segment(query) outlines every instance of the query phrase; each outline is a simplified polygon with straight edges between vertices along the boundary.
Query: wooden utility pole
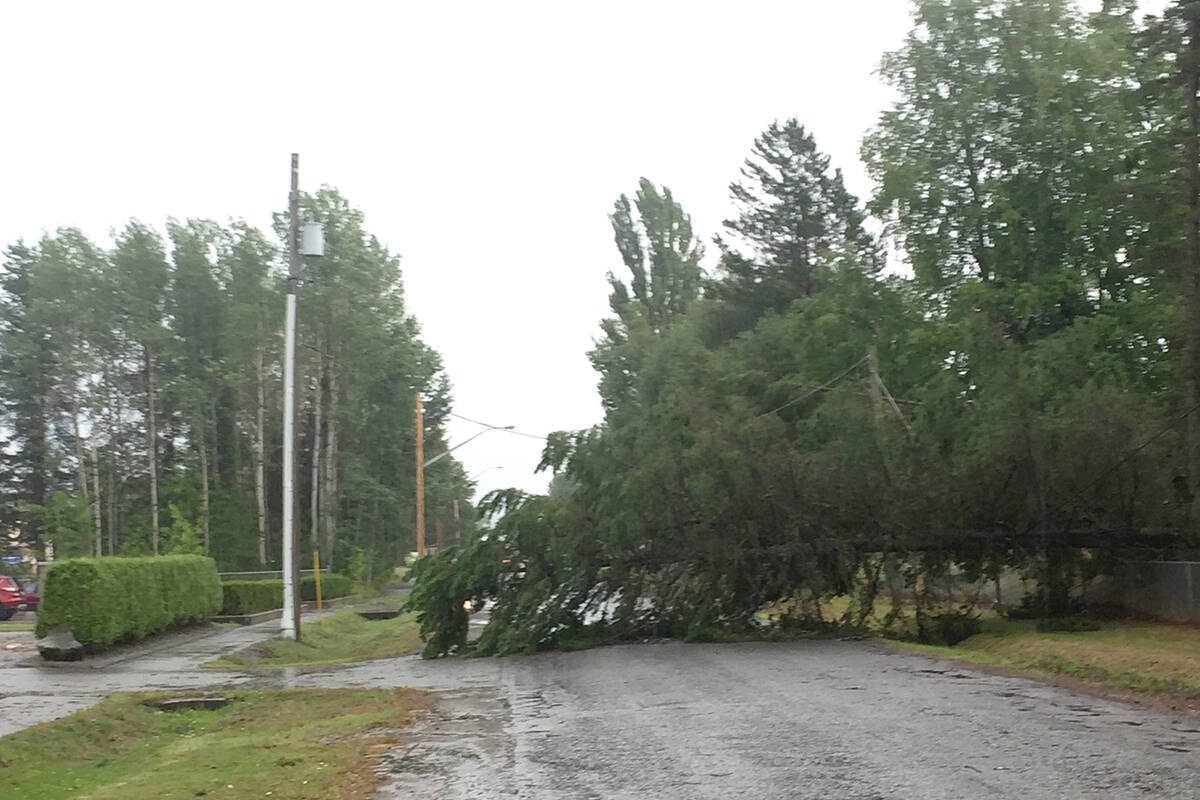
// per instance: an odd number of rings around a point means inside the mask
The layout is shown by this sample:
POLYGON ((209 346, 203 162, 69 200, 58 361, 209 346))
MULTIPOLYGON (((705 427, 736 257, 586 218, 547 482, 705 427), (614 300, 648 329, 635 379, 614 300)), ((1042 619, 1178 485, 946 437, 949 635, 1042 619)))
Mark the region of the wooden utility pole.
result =
POLYGON ((873 344, 869 347, 867 356, 868 366, 872 384, 872 394, 877 422, 881 419, 883 412, 883 402, 886 401, 906 429, 911 433, 911 428, 898 404, 880 377, 877 347, 873 344))
POLYGON ((435 519, 436 542, 437 552, 441 552, 444 548, 444 542, 443 525, 440 516, 435 519))
POLYGON ((1200 413, 1196 413, 1200 402, 1200 12, 1193 6, 1184 11, 1187 27, 1186 56, 1182 61, 1182 77, 1186 80, 1188 125, 1186 130, 1187 136, 1183 154, 1186 158, 1186 192, 1187 208, 1182 275, 1185 321, 1184 356, 1185 371, 1186 451, 1189 476, 1189 487, 1192 496, 1191 523, 1193 530, 1200 526, 1200 413))
POLYGON ((455 523, 454 527, 455 543, 457 546, 461 546, 462 540, 460 514, 459 502, 457 498, 453 502, 453 518, 455 523))
POLYGON ((424 477, 423 432, 423 411, 421 395, 418 391, 416 395, 415 411, 416 415, 416 452, 415 456, 416 476, 416 543, 418 557, 423 557, 425 553, 424 477))
POLYGON ((871 385, 871 395, 876 425, 881 421, 883 414, 883 392, 882 383, 879 373, 878 353, 875 344, 868 346, 867 361, 871 385))

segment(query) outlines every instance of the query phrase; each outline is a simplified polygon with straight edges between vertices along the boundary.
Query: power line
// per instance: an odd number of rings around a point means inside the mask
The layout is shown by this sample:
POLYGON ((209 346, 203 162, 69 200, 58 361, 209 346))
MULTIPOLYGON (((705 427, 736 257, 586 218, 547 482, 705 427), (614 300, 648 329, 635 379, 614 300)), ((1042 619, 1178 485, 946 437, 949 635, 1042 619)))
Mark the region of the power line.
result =
POLYGON ((778 412, 798 403, 831 386, 855 370, 868 360, 868 356, 865 356, 856 363, 825 383, 813 389, 798 397, 788 401, 782 405, 774 409, 759 414, 758 417, 767 416, 778 412))
POLYGON ((498 426, 476 420, 449 411, 449 416, 488 428, 516 435, 545 441, 548 437, 510 429, 502 426, 498 426))
POLYGON ((1084 494, 1127 462, 1142 450, 1164 435, 1189 416, 1200 409, 1200 403, 1187 409, 1175 417, 1165 426, 1140 444, 1128 451, 1125 455, 1076 493, 1075 497, 1067 502, 1073 502, 1081 498, 1084 494))

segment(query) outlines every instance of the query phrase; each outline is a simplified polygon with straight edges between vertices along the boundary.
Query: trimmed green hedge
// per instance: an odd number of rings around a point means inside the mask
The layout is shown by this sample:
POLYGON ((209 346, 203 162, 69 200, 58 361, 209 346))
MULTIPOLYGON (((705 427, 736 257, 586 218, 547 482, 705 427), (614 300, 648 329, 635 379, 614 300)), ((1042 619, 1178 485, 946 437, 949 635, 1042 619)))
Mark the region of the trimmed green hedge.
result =
MULTIPOLYGON (((228 581, 221 584, 223 595, 221 614, 226 615, 250 614, 282 608, 283 602, 283 583, 281 579, 228 581)), ((348 577, 339 574, 322 572, 321 580, 322 598, 329 599, 350 595, 352 582, 348 577)), ((315 579, 311 574, 301 578, 301 601, 316 601, 315 579)))
POLYGON ((84 558, 51 562, 41 583, 41 595, 35 632, 40 638, 57 626, 66 624, 76 639, 90 650, 96 650, 122 640, 141 638, 171 626, 202 620, 216 613, 221 607, 221 586, 214 560, 203 556, 177 555, 132 558, 120 557, 84 558))

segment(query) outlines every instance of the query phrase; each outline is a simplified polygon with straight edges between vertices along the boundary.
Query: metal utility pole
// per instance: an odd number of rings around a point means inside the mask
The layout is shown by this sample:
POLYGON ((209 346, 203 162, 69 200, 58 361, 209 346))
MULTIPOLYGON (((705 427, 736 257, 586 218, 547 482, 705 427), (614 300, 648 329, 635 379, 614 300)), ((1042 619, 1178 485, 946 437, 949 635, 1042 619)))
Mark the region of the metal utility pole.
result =
POLYGON ((295 486, 297 476, 295 434, 297 417, 295 395, 297 381, 295 357, 296 327, 296 295, 302 276, 303 256, 318 258, 324 255, 323 227, 317 222, 304 223, 301 239, 300 206, 298 179, 298 153, 291 154, 291 179, 289 201, 289 272, 287 284, 285 330, 282 488, 282 559, 284 612, 281 627, 284 638, 300 639, 299 566, 295 521, 298 515, 295 486))
POLYGON ((298 155, 294 152, 291 156, 291 177, 289 201, 289 273, 287 281, 285 329, 283 434, 282 475, 282 542, 283 601, 282 634, 284 638, 299 639, 299 607, 296 589, 295 550, 295 496, 294 489, 295 467, 294 429, 295 405, 295 353, 296 297, 300 274, 298 155))
POLYGON ((417 392, 415 405, 416 421, 416 452, 415 456, 416 470, 416 541, 418 557, 424 557, 425 551, 424 480, 423 429, 423 411, 421 394, 417 392))

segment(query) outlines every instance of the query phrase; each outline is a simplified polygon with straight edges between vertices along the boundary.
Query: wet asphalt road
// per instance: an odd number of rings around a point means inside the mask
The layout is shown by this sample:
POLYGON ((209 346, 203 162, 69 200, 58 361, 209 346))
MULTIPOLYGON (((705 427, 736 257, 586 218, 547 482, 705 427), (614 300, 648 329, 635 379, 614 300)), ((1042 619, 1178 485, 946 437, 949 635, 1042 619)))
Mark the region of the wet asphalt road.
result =
POLYGON ((866 643, 829 641, 723 645, 647 644, 517 658, 427 661, 408 657, 303 673, 283 671, 269 679, 199 672, 198 663, 271 634, 270 623, 255 629, 224 630, 201 639, 184 637, 131 655, 102 668, 24 667, 0 656, 0 734, 88 705, 113 690, 202 686, 218 681, 257 686, 415 686, 437 691, 438 705, 413 730, 410 739, 380 762, 388 777, 380 798, 486 798, 805 798, 871 800, 882 798, 1200 798, 1200 718, 1152 711, 1017 678, 995 676, 866 643))
MULTIPOLYGON (((990 675, 863 643, 830 641, 783 644, 687 645, 676 643, 616 647, 576 653, 423 666, 414 681, 458 687, 442 695, 441 706, 386 764, 396 776, 382 796, 392 798, 793 798, 874 800, 884 798, 1200 798, 1200 718, 1163 714, 1022 679, 990 675)), ((378 669, 358 668, 365 685, 373 683, 378 669)))

